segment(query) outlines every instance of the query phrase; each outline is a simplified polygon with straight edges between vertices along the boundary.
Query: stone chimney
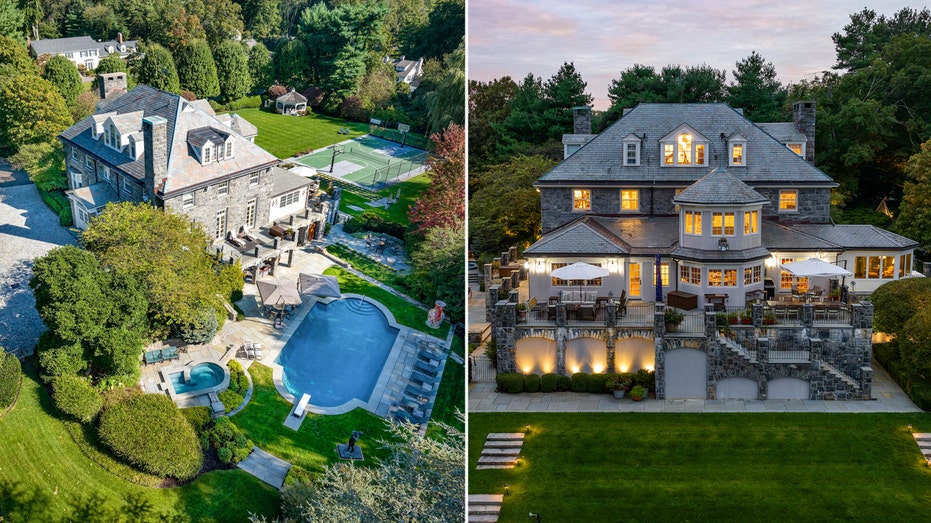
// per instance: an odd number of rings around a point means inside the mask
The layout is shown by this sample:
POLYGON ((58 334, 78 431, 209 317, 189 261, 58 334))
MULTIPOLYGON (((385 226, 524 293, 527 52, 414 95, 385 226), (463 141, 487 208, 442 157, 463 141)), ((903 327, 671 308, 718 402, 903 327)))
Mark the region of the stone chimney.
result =
POLYGON ((798 101, 793 106, 793 122, 798 130, 806 136, 805 160, 811 163, 814 163, 815 151, 816 101, 798 101))
POLYGON ((99 96, 102 100, 118 96, 128 90, 127 80, 125 72, 115 72, 98 75, 99 96))
POLYGON ((118 32, 117 39, 118 43, 121 44, 123 43, 123 36, 121 32, 118 32))
POLYGON ((592 121, 591 108, 584 106, 572 108, 573 114, 573 121, 574 125, 573 134, 583 134, 587 135, 592 133, 592 121))
POLYGON ((145 190, 144 197, 154 204, 155 200, 155 187, 161 185, 167 176, 167 154, 168 150, 167 137, 167 120, 159 116, 150 116, 143 119, 144 152, 145 180, 145 190))

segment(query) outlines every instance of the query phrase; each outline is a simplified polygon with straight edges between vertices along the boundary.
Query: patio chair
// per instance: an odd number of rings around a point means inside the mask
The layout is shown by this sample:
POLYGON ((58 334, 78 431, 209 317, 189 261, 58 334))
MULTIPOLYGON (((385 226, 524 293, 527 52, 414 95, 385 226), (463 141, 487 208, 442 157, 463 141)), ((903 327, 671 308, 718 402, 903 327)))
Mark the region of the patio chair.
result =
POLYGON ((162 353, 161 350, 155 350, 151 351, 144 352, 144 356, 146 364, 151 364, 158 363, 163 361, 162 353))
POLYGON ((412 378, 424 383, 434 383, 439 380, 437 376, 433 376, 431 377, 424 374, 415 370, 411 375, 412 378))
POLYGON ((170 346, 161 350, 162 360, 168 361, 180 358, 177 347, 170 347, 170 346))
POLYGON ((815 305, 813 310, 814 320, 825 320, 827 317, 827 308, 823 305, 815 305))
POLYGON ((428 375, 433 375, 435 376, 438 370, 438 367, 431 366, 430 364, 422 360, 418 360, 415 363, 414 368, 428 375))

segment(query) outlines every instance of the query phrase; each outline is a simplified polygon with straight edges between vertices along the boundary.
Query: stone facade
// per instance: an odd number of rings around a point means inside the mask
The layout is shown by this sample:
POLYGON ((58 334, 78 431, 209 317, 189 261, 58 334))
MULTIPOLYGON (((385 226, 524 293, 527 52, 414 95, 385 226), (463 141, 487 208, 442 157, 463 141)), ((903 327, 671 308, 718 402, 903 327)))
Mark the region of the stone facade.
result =
POLYGON ((779 212, 780 188, 764 187, 766 188, 756 188, 757 192, 769 199, 771 203, 763 206, 763 218, 774 218, 786 223, 830 223, 830 196, 831 190, 827 188, 793 188, 797 193, 797 210, 793 212, 779 212))

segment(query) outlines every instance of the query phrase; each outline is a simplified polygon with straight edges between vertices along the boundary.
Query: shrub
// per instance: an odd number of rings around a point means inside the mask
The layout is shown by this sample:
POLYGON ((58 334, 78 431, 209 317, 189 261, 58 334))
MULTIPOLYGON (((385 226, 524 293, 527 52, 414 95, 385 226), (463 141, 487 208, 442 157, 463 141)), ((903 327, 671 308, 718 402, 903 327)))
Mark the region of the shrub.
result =
POLYGON ((357 216, 353 217, 345 222, 343 226, 344 232, 351 234, 365 230, 382 234, 387 234, 396 238, 403 240, 405 239, 405 227, 395 222, 386 220, 380 215, 370 212, 365 212, 357 216))
POLYGON ((214 337, 219 327, 219 323, 216 317, 216 312, 212 309, 207 309, 200 312, 200 318, 196 323, 180 325, 175 329, 175 334, 183 341, 188 344, 202 344, 209 343, 214 337))
POLYGON ((204 428, 212 419, 212 409, 208 406, 197 406, 181 409, 181 412, 191 425, 195 432, 200 433, 204 428))
POLYGON ((571 392, 586 392, 588 389, 588 385, 589 377, 588 373, 580 372, 574 373, 571 377, 571 392))
POLYGON ((557 380, 556 389, 558 391, 569 391, 571 387, 571 378, 568 376, 559 376, 557 380))
POLYGON ((213 426, 208 430, 207 435, 211 446, 217 449, 218 457, 223 463, 228 463, 236 464, 250 453, 254 445, 236 425, 226 417, 221 417, 216 420, 213 426))
POLYGON ((498 373, 496 376, 497 387, 498 391, 515 394, 523 391, 523 387, 524 375, 517 373, 498 373))
POLYGON ((103 397, 87 380, 77 376, 66 375, 55 378, 52 385, 53 389, 52 396, 56 406, 62 412, 71 416, 82 423, 89 423, 96 417, 103 405, 103 397))
POLYGON ((135 392, 106 408, 100 416, 99 433, 102 442, 120 457, 150 473, 186 480, 194 477, 201 468, 203 457, 192 426, 181 412, 167 396, 146 394, 135 392))
POLYGON ((559 377, 559 375, 552 373, 547 373, 542 375, 540 382, 540 388, 541 392, 553 392, 556 390, 559 377))
POLYGON ((20 386, 21 378, 21 364, 17 357, 7 352, 0 346, 0 409, 4 409, 13 404, 20 386))
POLYGON ((588 384, 588 392, 593 393, 605 393, 606 391, 605 383, 607 378, 605 374, 597 373, 589 375, 588 384))
POLYGON ((524 376, 524 383, 523 392, 539 392, 541 387, 541 379, 539 375, 535 374, 528 374, 524 376))
POLYGON ((238 393, 231 388, 225 390, 218 393, 218 399, 222 402, 227 413, 241 405, 244 400, 244 395, 238 393))
POLYGON ((345 119, 361 122, 366 122, 369 118, 369 113, 365 108, 362 99, 358 96, 353 95, 346 98, 340 105, 340 116, 345 119))
POLYGON ((648 389, 655 390, 655 373, 646 369, 640 369, 632 375, 632 386, 642 386, 648 389))
POLYGON ((287 93, 288 91, 287 87, 280 85, 276 84, 271 86, 270 86, 267 92, 269 98, 273 100, 277 99, 278 97, 287 93))
POLYGON ((220 447, 217 451, 217 455, 219 460, 225 464, 229 464, 232 460, 233 454, 232 450, 226 447, 220 447))

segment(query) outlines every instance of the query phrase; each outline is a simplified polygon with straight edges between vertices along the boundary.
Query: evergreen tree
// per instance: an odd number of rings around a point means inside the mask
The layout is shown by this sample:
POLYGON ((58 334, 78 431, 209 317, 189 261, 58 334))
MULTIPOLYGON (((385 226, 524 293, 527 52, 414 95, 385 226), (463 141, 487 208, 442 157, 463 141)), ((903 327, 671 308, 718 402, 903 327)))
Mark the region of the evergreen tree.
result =
POLYGON ((102 58, 101 58, 95 71, 95 76, 92 85, 92 90, 96 91, 99 89, 98 84, 98 76, 104 74, 119 72, 123 72, 127 73, 127 89, 132 89, 135 84, 133 77, 129 72, 128 64, 120 57, 118 53, 114 53, 102 58))
POLYGON ((207 42, 203 40, 195 40, 181 48, 177 57, 177 71, 181 89, 191 91, 199 98, 217 97, 220 93, 220 89, 216 65, 207 42))
POLYGON ((260 39, 272 38, 281 34, 281 30, 282 20, 280 6, 280 0, 245 0, 242 2, 243 14, 243 19, 247 22, 246 30, 250 32, 253 38, 260 39))
POLYGON ((277 49, 274 58, 274 68, 277 81, 290 87, 295 88, 303 87, 307 82, 307 70, 308 58, 307 51, 302 41, 297 39, 292 39, 277 49))
POLYGON ((140 62, 138 68, 134 73, 139 83, 145 84, 157 89, 177 94, 181 91, 178 74, 170 51, 157 44, 145 45, 144 56, 140 62))
POLYGON ((25 43, 23 28, 25 24, 25 17, 23 12, 18 8, 18 4, 16 0, 0 0, 0 36, 6 37, 21 43, 25 43))
POLYGON ((252 85, 248 64, 248 59, 243 45, 236 41, 228 40, 222 43, 216 48, 214 53, 221 97, 228 102, 245 96, 249 91, 252 85))
POLYGON ((274 66, 270 54, 263 43, 258 43, 249 51, 248 64, 250 75, 252 82, 251 90, 254 92, 266 89, 274 82, 274 66))
POLYGON ((464 125, 465 115, 465 67, 464 44, 444 59, 445 71, 435 91, 428 96, 428 130, 432 132, 439 132, 451 124, 464 125))
POLYGON ((726 87, 726 102, 735 108, 743 108, 745 117, 755 122, 776 122, 785 120, 783 108, 786 98, 786 91, 778 80, 775 68, 772 63, 766 62, 761 55, 754 50, 750 56, 736 63, 736 69, 731 72, 735 81, 726 87))
POLYGON ((81 76, 73 62, 62 55, 55 55, 45 65, 44 71, 42 76, 56 87, 68 105, 73 104, 77 96, 82 92, 83 88, 81 76))

